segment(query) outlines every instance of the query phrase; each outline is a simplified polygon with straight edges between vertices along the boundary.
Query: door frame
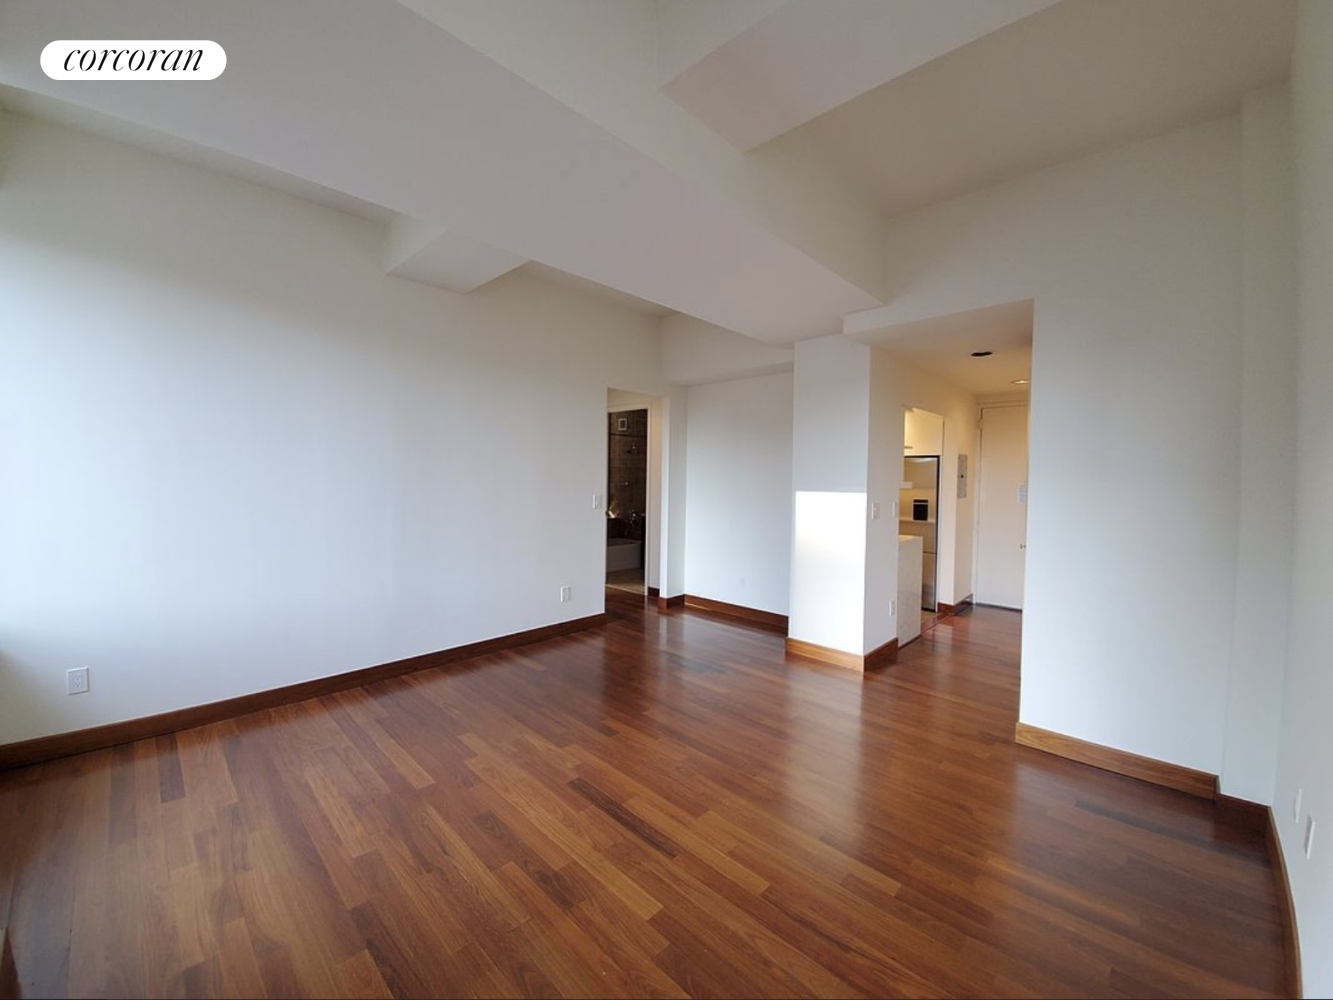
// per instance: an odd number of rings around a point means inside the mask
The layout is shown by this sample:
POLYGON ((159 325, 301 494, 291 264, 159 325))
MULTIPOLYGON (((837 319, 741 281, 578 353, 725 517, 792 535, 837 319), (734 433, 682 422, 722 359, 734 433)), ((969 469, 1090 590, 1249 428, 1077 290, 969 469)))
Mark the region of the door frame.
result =
MULTIPOLYGON (((1030 432, 1031 408, 1029 399, 1009 399, 978 403, 977 410, 977 462, 969 477, 977 496, 974 521, 972 591, 975 604, 986 604, 980 598, 981 541, 983 527, 981 486, 985 452, 984 418, 986 410, 1023 408, 1027 410, 1029 431, 1025 438, 1024 460, 1025 464, 1024 486, 1030 473, 1030 432)), ((1024 570, 1023 585, 1023 605, 1026 597, 1026 528, 1024 532, 1023 557, 1024 570)), ((1010 610, 1023 611, 1021 606, 1010 610)), ((1026 524, 1026 502, 1024 515, 1026 524)), ((1001 605, 991 605, 998 607, 1008 607, 1001 605)))
MULTIPOLYGON (((648 530, 644 539, 644 578, 645 594, 656 597, 660 588, 662 557, 662 540, 664 536, 662 490, 664 481, 663 468, 662 397, 609 388, 607 394, 606 414, 647 409, 648 428, 647 481, 646 485, 648 530)), ((609 481, 609 435, 603 435, 603 491, 609 481)), ((603 531, 603 580, 605 580, 605 535, 603 531)), ((603 492, 603 511, 610 497, 603 492)))

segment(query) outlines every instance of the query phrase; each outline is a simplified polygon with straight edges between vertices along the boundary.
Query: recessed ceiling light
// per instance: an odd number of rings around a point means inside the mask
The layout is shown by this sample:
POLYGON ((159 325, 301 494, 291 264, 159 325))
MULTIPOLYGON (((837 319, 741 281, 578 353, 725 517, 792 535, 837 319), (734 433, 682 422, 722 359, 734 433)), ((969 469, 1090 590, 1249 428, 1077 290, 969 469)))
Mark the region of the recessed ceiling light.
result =
POLYGON ((989 350, 971 351, 971 357, 986 357, 990 356, 994 353, 989 350))
POLYGON ((1012 380, 1012 384, 1019 385, 1024 385, 1029 384, 1030 379, 1022 378, 1012 380))

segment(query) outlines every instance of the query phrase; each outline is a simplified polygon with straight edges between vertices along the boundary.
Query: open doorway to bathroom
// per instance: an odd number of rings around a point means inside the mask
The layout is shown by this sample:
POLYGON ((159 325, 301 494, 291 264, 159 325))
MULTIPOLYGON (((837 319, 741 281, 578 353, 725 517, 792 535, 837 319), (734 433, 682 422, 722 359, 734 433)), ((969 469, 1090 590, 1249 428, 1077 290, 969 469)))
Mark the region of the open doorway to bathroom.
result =
POLYGON ((649 411, 644 408, 613 411, 607 414, 608 451, 606 505, 606 586, 641 594, 646 593, 645 574, 648 533, 648 489, 649 411))

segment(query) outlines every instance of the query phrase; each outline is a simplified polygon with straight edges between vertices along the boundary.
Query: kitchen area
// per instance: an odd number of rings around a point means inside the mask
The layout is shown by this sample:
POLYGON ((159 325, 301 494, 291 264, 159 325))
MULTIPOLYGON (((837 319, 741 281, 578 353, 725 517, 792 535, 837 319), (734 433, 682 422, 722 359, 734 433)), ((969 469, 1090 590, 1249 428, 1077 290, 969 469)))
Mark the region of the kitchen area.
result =
POLYGON ((903 468, 898 501, 899 527, 898 633, 900 646, 920 635, 923 619, 937 611, 937 573, 940 467, 943 448, 943 417, 920 409, 908 409, 905 416, 903 468))
POLYGON ((921 590, 920 608, 930 613, 936 610, 936 589, 939 473, 940 459, 938 455, 904 456, 903 477, 899 492, 899 535, 915 537, 922 539, 921 590))

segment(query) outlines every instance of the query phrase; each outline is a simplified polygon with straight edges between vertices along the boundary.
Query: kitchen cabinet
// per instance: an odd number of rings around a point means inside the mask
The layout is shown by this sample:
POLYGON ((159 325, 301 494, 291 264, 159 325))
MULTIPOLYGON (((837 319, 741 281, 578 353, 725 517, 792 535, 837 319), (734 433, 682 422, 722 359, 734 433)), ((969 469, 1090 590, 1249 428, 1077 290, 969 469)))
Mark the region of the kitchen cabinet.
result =
POLYGON ((921 616, 923 576, 923 540, 919 535, 899 534, 898 579, 896 606, 896 628, 899 648, 921 635, 921 616))
POLYGON ((904 425, 904 455, 941 455, 943 451, 943 418, 927 411, 916 409, 906 410, 904 425))

